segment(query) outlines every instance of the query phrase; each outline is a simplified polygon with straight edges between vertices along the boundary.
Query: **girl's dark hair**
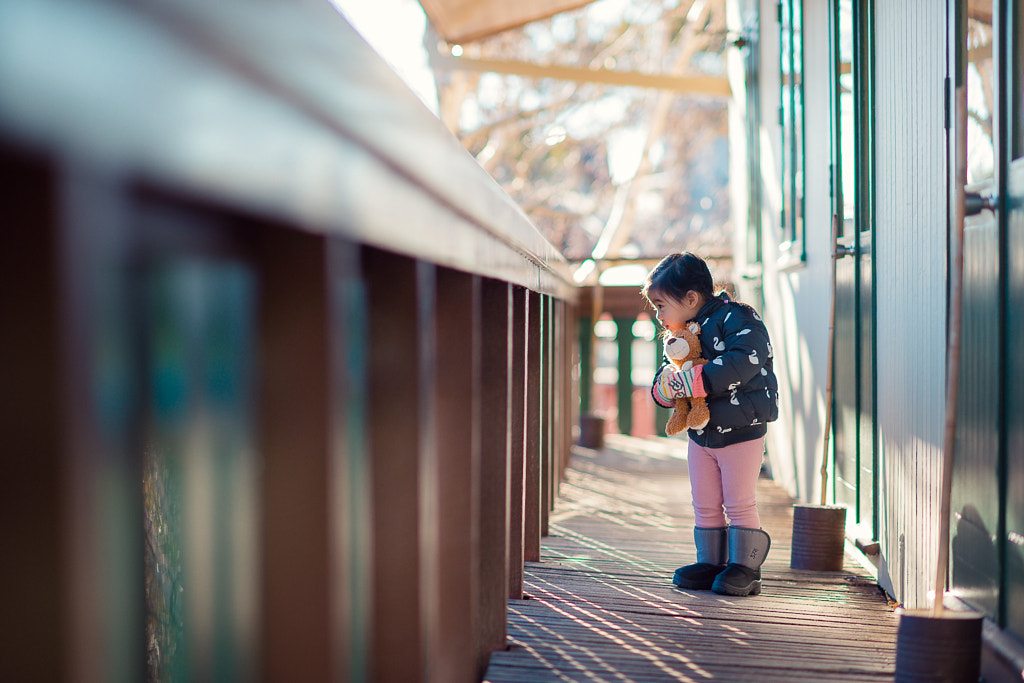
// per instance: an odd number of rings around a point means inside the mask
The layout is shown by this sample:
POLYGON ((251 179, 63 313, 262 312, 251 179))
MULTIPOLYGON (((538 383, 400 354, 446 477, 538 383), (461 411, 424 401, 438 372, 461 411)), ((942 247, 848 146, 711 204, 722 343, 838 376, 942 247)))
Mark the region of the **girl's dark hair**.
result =
POLYGON ((701 257, 689 252, 671 254, 662 259, 648 275, 641 291, 642 295, 649 300, 651 291, 658 292, 676 300, 682 300, 691 289, 707 299, 714 297, 712 276, 706 263, 701 257))

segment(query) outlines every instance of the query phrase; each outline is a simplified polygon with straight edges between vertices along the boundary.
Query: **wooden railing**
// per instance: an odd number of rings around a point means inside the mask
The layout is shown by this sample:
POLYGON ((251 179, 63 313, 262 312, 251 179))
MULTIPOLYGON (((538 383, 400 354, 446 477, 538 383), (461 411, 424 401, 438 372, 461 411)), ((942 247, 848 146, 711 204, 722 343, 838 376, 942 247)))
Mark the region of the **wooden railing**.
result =
POLYGON ((197 1, 62 3, 43 0, 0 6, 0 199, 7 243, 0 257, 4 312, 2 406, 7 470, 0 495, 5 559, 1 573, 10 594, 0 620, 0 680, 101 680, 470 681, 479 679, 491 650, 505 646, 506 600, 522 596, 523 562, 536 559, 568 454, 577 401, 575 292, 561 256, 328 3, 197 1))

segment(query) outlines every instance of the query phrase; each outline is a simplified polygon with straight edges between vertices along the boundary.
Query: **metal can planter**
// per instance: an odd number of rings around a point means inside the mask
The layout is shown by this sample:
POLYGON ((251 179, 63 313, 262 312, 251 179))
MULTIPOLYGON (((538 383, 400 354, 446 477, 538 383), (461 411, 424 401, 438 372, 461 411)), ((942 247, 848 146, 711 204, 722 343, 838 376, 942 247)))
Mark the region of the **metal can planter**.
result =
POLYGON ((895 682, 903 683, 977 683, 980 675, 982 615, 977 613, 944 611, 941 616, 935 616, 932 610, 906 610, 900 612, 897 641, 895 682))
POLYGON ((809 505, 795 505, 794 510, 791 558, 791 568, 822 571, 839 571, 843 569, 845 537, 846 508, 841 506, 809 505))

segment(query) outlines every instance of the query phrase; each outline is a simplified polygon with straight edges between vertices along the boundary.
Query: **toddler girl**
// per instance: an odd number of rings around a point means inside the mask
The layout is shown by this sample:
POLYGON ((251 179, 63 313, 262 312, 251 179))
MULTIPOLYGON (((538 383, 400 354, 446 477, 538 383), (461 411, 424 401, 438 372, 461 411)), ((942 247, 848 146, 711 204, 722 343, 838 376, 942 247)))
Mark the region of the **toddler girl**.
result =
POLYGON ((657 318, 668 334, 679 330, 693 320, 701 326, 699 337, 706 364, 682 372, 669 363, 661 365, 653 383, 652 396, 659 405, 672 409, 677 397, 705 397, 711 420, 702 430, 689 429, 688 466, 696 522, 694 532, 698 562, 677 569, 672 582, 680 588, 706 590, 729 595, 758 595, 761 590, 760 568, 770 547, 770 536, 761 529, 756 502, 756 485, 761 467, 767 423, 777 418, 777 381, 772 368, 772 350, 765 324, 751 307, 731 300, 725 292, 714 295, 712 278, 705 260, 689 252, 667 255, 650 273, 641 292, 657 312, 657 318))

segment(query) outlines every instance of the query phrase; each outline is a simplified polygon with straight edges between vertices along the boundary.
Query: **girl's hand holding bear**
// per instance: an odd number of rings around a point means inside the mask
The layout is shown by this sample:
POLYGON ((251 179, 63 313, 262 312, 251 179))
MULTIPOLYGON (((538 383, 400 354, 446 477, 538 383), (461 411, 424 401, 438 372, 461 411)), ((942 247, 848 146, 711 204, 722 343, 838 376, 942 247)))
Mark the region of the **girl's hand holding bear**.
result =
POLYGON ((696 366, 688 370, 677 370, 670 364, 666 364, 661 367, 654 383, 653 392, 656 399, 662 407, 671 408, 676 398, 693 397, 703 397, 707 395, 703 384, 702 372, 704 367, 696 366))

